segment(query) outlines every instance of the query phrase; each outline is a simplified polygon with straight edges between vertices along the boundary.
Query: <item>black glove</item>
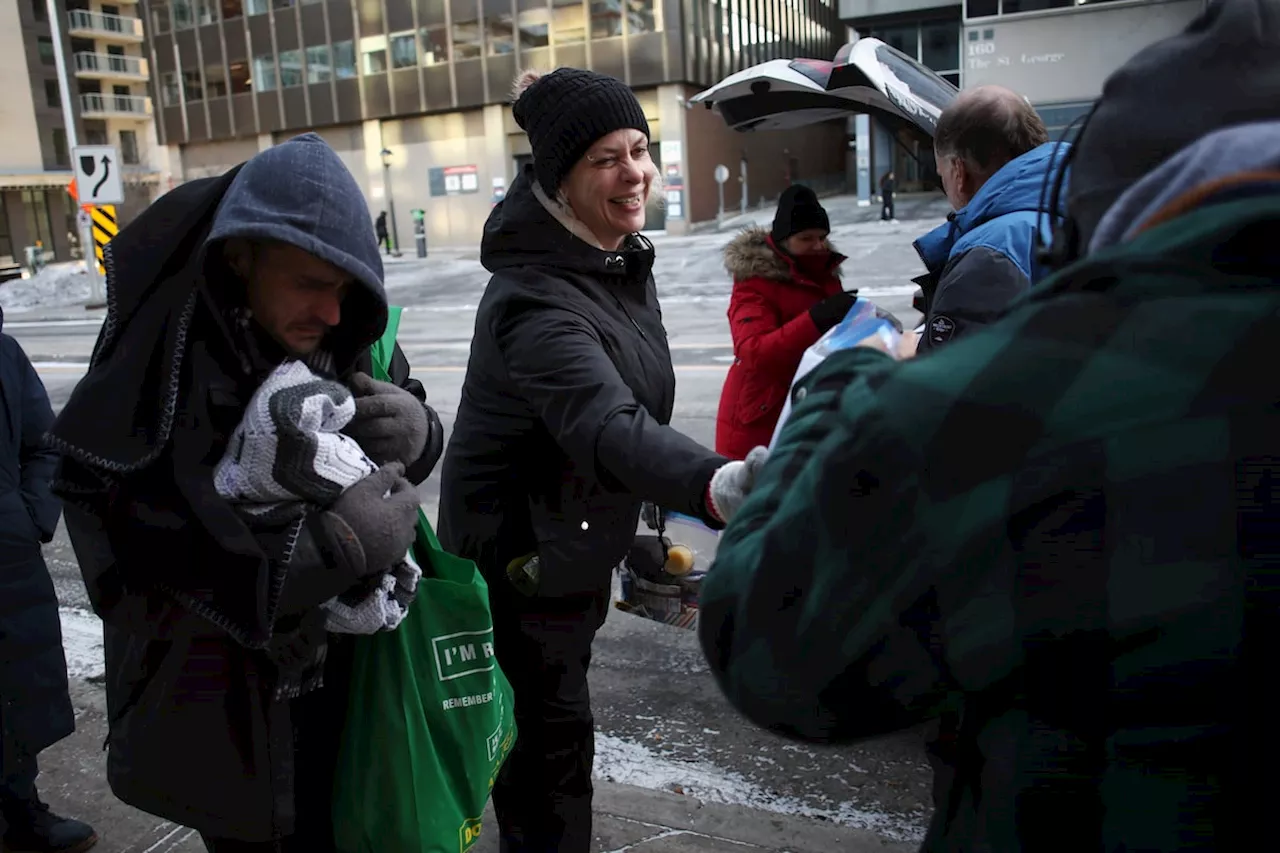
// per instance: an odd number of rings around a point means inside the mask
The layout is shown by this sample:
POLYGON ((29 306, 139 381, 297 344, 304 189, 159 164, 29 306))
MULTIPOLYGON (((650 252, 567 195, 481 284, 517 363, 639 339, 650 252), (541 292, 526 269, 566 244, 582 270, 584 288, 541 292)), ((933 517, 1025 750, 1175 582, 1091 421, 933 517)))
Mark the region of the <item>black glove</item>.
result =
POLYGON ((420 502, 415 486, 403 476, 405 466, 391 462, 346 490, 323 515, 325 528, 357 576, 363 577, 385 571, 405 556, 415 538, 420 502))
POLYGON ((809 310, 809 314, 818 330, 824 333, 838 324, 849 312, 857 298, 857 291, 843 291, 824 299, 812 306, 809 310))

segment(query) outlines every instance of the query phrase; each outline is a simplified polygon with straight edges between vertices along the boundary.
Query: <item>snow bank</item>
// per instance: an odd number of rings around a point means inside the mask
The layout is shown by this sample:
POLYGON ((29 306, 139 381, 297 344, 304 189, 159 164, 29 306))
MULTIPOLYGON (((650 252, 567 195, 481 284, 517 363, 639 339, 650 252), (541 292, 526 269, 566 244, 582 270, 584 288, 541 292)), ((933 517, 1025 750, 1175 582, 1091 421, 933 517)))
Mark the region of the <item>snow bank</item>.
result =
POLYGON ((35 276, 28 279, 16 279, 0 283, 0 305, 7 313, 86 303, 90 297, 90 278, 85 272, 80 261, 49 264, 35 276))

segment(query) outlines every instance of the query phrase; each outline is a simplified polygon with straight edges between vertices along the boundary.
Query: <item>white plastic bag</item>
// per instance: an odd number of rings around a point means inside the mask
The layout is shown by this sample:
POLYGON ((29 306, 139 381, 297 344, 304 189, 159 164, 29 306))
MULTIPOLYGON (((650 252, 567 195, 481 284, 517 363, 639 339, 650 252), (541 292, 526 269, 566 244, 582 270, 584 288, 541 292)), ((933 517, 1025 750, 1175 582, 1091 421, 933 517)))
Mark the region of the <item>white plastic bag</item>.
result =
POLYGON ((768 447, 772 450, 790 414, 798 384, 831 353, 851 348, 874 335, 882 338, 890 355, 896 353, 902 337, 900 325, 895 325, 897 319, 889 315, 869 300, 859 297, 841 322, 826 333, 813 345, 806 350, 795 374, 776 427, 768 447))

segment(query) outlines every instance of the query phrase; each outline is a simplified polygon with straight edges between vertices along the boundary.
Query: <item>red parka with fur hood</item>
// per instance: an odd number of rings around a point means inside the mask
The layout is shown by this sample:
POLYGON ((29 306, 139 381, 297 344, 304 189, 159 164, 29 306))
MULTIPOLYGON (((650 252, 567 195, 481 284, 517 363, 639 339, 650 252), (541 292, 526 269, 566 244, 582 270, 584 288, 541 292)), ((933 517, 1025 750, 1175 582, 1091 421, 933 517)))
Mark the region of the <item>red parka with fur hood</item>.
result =
POLYGON ((732 459, 743 459, 754 446, 769 444, 789 388, 804 353, 822 334, 811 318, 809 308, 842 290, 838 268, 845 258, 833 250, 823 270, 802 270, 794 257, 776 247, 766 228, 747 228, 724 248, 725 267, 734 280, 728 315, 735 357, 722 391, 717 420, 716 452, 732 459))

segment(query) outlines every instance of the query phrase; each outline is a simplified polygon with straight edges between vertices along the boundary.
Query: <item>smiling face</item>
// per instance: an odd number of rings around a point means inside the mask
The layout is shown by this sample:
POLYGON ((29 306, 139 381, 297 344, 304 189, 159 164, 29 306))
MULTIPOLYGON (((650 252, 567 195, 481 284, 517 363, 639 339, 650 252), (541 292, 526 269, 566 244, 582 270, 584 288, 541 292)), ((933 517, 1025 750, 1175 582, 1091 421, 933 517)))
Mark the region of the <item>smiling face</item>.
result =
POLYGON ((327 333, 341 322, 341 304, 350 286, 351 277, 337 267, 294 246, 281 243, 266 243, 249 248, 229 247, 229 262, 245 281, 248 305, 256 322, 286 351, 295 356, 306 356, 318 347, 327 333))
POLYGON ((562 190, 574 214, 596 237, 604 249, 616 250, 627 236, 642 229, 645 221, 645 209, 657 170, 649 154, 649 140, 640 130, 622 128, 599 139, 574 166, 563 183, 562 190))

